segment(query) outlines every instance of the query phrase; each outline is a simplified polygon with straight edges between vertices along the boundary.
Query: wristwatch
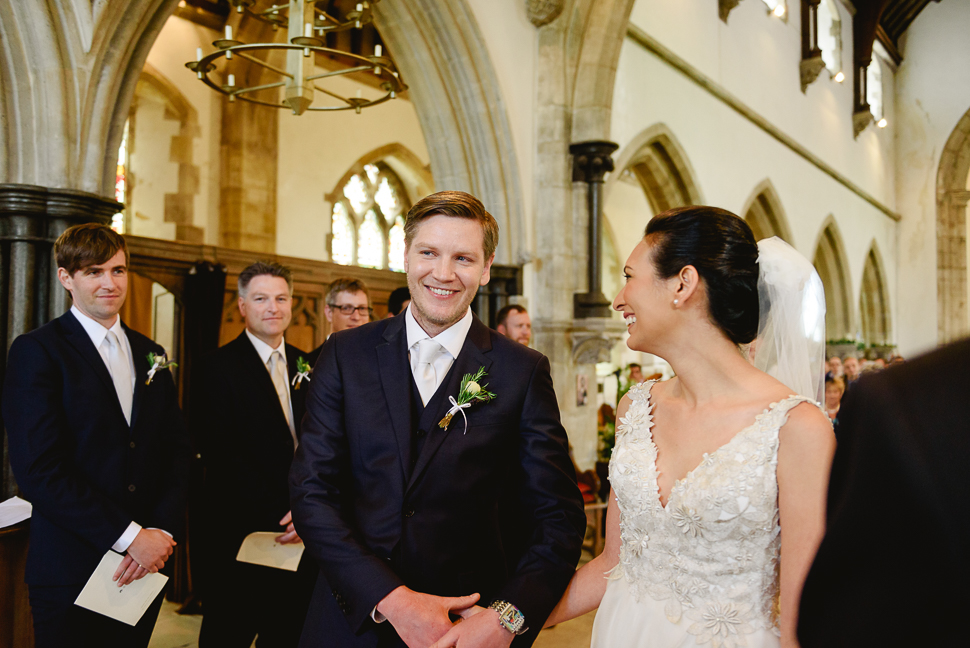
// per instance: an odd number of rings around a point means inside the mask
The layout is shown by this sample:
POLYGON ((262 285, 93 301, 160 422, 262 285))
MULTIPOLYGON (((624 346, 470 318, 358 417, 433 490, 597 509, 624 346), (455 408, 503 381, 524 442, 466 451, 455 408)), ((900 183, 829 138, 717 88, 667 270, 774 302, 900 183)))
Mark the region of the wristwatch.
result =
POLYGON ((506 601, 496 600, 488 608, 498 611, 499 616, 499 620, 502 626, 510 632, 516 635, 521 635, 528 631, 528 627, 525 624, 525 618, 518 608, 506 601))

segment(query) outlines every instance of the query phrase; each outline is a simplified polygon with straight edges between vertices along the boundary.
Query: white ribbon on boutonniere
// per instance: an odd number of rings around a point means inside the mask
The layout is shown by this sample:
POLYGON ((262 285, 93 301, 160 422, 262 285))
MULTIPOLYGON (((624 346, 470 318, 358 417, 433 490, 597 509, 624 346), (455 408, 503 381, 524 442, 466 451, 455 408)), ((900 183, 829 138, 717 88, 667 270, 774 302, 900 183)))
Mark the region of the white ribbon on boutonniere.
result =
POLYGON ((147 374, 147 378, 145 384, 149 386, 157 371, 173 368, 177 368, 178 364, 172 361, 167 361, 165 354, 157 355, 153 353, 148 353, 147 359, 151 367, 147 374))
POLYGON ((297 360, 297 373, 293 378, 292 383, 294 390, 298 390, 304 378, 307 382, 310 382, 310 375, 312 372, 312 368, 301 356, 297 360))
POLYGON ((489 385, 481 386, 478 381, 487 374, 482 366, 475 374, 465 374, 462 380, 457 401, 454 396, 449 396, 448 400, 453 405, 439 423, 439 427, 446 430, 455 414, 461 412, 465 423, 465 428, 463 434, 467 433, 468 421, 464 410, 470 408, 474 402, 487 402, 495 398, 495 394, 484 389, 489 385))

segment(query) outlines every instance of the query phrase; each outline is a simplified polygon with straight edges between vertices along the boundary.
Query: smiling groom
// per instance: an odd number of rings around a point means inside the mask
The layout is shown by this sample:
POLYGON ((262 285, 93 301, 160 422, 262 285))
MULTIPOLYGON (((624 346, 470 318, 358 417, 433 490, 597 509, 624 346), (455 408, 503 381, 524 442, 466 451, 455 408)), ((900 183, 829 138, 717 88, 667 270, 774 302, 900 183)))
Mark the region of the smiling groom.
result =
POLYGON ((546 357, 487 328, 469 309, 479 287, 487 284, 498 238, 498 225, 476 197, 449 190, 423 198, 409 212, 405 228, 407 277, 412 301, 403 314, 332 335, 324 346, 310 385, 302 439, 289 477, 294 524, 321 570, 300 646, 453 646, 507 646, 529 646, 568 584, 580 554, 585 518, 546 357), (485 371, 479 383, 496 397, 457 411, 463 375, 485 371))

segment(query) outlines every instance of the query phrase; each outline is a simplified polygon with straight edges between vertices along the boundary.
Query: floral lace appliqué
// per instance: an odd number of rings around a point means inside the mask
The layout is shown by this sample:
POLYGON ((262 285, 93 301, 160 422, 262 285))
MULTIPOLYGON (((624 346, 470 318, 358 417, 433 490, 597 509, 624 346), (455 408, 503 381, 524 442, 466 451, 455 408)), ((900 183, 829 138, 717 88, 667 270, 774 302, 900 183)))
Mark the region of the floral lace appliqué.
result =
POLYGON ((651 381, 630 389, 631 406, 617 424, 617 442, 610 465, 610 481, 620 510, 621 560, 609 577, 626 579, 636 599, 646 596, 665 603, 667 620, 678 624, 685 617, 691 624, 687 629, 699 644, 720 648, 748 646, 745 636, 761 628, 778 634, 775 604, 777 598, 780 534, 776 472, 779 428, 785 424, 789 410, 808 398, 793 396, 770 406, 749 426, 716 451, 705 455, 699 466, 672 487, 666 507, 661 505, 656 464, 657 451, 652 439, 653 407, 650 397, 651 381))

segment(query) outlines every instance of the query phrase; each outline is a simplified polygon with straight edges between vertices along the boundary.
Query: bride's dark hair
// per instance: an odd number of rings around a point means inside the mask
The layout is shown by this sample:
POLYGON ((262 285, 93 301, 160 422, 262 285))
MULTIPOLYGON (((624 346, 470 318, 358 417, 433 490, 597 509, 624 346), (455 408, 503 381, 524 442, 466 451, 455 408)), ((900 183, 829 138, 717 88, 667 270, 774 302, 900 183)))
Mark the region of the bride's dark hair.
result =
POLYGON ((736 344, 747 344, 756 337, 759 323, 758 266, 758 247, 751 229, 743 219, 723 209, 705 206, 688 206, 665 211, 650 220, 645 231, 645 237, 652 246, 652 261, 659 277, 665 279, 675 276, 687 265, 695 267, 706 287, 711 320, 736 344))

